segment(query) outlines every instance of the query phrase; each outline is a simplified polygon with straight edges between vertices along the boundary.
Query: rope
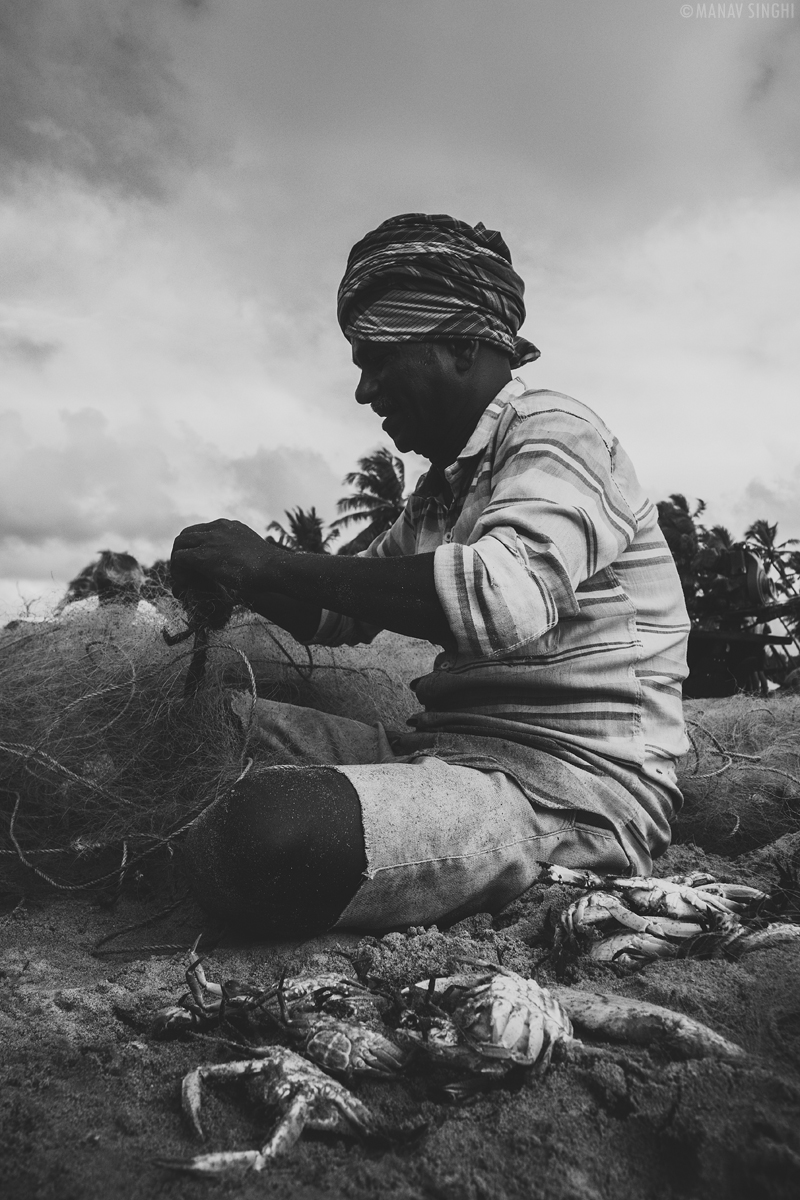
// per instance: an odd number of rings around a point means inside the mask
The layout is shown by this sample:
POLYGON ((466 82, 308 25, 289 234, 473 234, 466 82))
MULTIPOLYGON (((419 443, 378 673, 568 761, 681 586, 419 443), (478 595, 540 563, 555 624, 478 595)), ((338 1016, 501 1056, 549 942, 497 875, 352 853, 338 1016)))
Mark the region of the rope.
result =
MULTIPOLYGON (((186 954, 190 952, 185 943, 165 943, 133 947, 124 947, 104 949, 97 951, 97 956, 102 957, 103 955, 118 954, 151 953, 177 953, 186 954)), ((200 946, 199 939, 194 946, 199 947, 204 951, 209 951, 215 948, 223 934, 219 934, 216 940, 212 938, 208 946, 200 946)))
POLYGON ((309 645, 304 646, 305 651, 308 658, 308 668, 301 668, 281 642, 270 630, 267 626, 263 626, 263 631, 274 643, 289 662, 304 682, 309 682, 313 673, 315 666, 309 645))
POLYGON ((101 947, 123 935, 154 924, 169 915, 182 905, 189 897, 191 893, 188 888, 178 899, 155 914, 147 918, 124 927, 99 939, 91 949, 90 953, 95 954, 99 951, 101 947))
POLYGON ((685 724, 694 726, 707 736, 713 746, 712 753, 716 753, 726 760, 721 767, 714 771, 702 774, 696 774, 700 761, 700 755, 696 744, 692 736, 688 734, 690 742, 695 752, 696 760, 696 767, 692 777, 700 780, 711 779, 719 776, 735 765, 734 760, 742 764, 757 764, 761 771, 775 774, 790 781, 800 789, 800 778, 784 770, 763 764, 763 755, 753 755, 733 751, 723 746, 719 740, 707 729, 697 721, 687 719, 685 724))
POLYGON ((107 789, 87 778, 79 775, 60 763, 50 755, 34 746, 24 743, 10 743, 0 742, 0 750, 24 759, 34 758, 39 760, 41 764, 50 768, 85 786, 91 790, 106 798, 116 802, 118 797, 107 789))
MULTIPOLYGON (((243 660, 248 674, 252 701, 247 726, 244 732, 244 740, 240 757, 240 765, 244 764, 254 723, 255 707, 258 699, 256 679, 250 660, 242 650, 229 643, 221 643, 220 647, 233 651, 243 660)), ((236 784, 243 778, 252 762, 250 758, 249 764, 242 775, 237 779, 236 784)))
MULTIPOLYGON (((63 884, 52 878, 28 860, 15 835, 14 828, 21 800, 20 792, 12 792, 16 799, 9 825, 9 834, 19 860, 40 878, 56 889, 66 891, 77 891, 86 890, 114 878, 119 878, 120 872, 119 867, 101 876, 87 882, 78 884, 63 884)), ((179 837, 188 830, 211 804, 215 802, 218 795, 200 806, 191 819, 169 834, 155 839, 155 844, 132 858, 123 862, 123 866, 129 867, 142 861, 150 855, 179 837)), ((237 778, 231 785, 231 790, 246 776, 253 764, 253 759, 249 758, 237 778)))

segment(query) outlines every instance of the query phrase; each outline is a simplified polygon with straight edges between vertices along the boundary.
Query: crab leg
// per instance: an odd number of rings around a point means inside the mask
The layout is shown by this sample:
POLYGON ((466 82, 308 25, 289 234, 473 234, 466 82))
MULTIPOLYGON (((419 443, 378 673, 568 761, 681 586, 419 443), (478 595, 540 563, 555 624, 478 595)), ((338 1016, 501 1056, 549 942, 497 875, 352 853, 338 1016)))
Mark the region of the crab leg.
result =
POLYGON ((793 924, 773 923, 760 930, 740 934, 731 945, 735 948, 737 954, 741 955, 763 949, 767 949, 786 944, 797 944, 800 940, 800 926, 793 924))
POLYGON ((590 945, 588 953, 590 958, 599 962, 615 962, 629 966, 648 960, 663 958, 674 958, 677 954, 677 946, 655 933, 644 931, 638 933, 632 932, 612 934, 590 945))
POLYGON ((712 1057, 732 1061, 740 1060, 747 1055, 743 1049, 692 1018, 657 1005, 612 994, 588 993, 569 988, 554 987, 549 989, 562 1005, 577 1028, 582 1031, 612 1040, 644 1045, 662 1041, 677 1057, 688 1058, 712 1057))
POLYGON ((189 966, 186 972, 186 981, 192 995, 199 1007, 205 1009, 210 1008, 219 1008, 223 994, 221 985, 207 980, 202 964, 202 959, 192 950, 189 966), (207 994, 214 995, 216 999, 208 1003, 207 994))
POLYGON ((226 1079, 243 1078, 263 1073, 268 1073, 274 1069, 271 1060, 266 1058, 259 1060, 247 1060, 201 1066, 190 1072, 183 1078, 181 1094, 183 1110, 197 1137, 201 1140, 205 1140, 205 1134, 201 1124, 200 1117, 202 1098, 202 1081, 209 1078, 226 1079))
POLYGON ((163 1168, 197 1175, 218 1174, 233 1170, 262 1170, 267 1162, 258 1150, 249 1151, 225 1151, 199 1155, 189 1159, 159 1158, 155 1160, 157 1165, 163 1168))
MULTIPOLYGON (((262 1146, 259 1153, 263 1165, 269 1160, 289 1152, 299 1139, 306 1124, 308 1123, 313 1102, 310 1102, 308 1096, 300 1092, 291 1101, 281 1116, 270 1136, 262 1146)), ((260 1170, 262 1166, 256 1166, 255 1170, 260 1170)))

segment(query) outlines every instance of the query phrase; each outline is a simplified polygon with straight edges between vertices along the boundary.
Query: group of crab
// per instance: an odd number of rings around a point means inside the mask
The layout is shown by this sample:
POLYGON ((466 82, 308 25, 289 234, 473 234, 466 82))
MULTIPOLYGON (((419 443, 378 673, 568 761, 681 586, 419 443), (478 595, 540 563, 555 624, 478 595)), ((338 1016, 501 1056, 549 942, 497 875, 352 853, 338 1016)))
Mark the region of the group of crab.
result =
MULTIPOLYGON (((418 1120, 390 1128, 349 1089, 360 1078, 387 1080, 398 1079, 417 1062, 444 1071, 449 1081, 440 1086, 448 1099, 458 1101, 517 1072, 542 1072, 556 1054, 566 1057, 594 1057, 612 1052, 577 1040, 575 1033, 647 1046, 655 1042, 674 1057, 715 1057, 734 1061, 743 1058, 744 1050, 695 1020, 659 1006, 618 996, 557 987, 547 988, 500 965, 476 959, 460 959, 464 972, 421 980, 397 992, 371 978, 364 981, 337 974, 285 978, 265 987, 231 981, 221 985, 207 980, 201 960, 193 950, 186 976, 188 991, 177 1004, 158 1012, 151 1031, 157 1039, 197 1033, 241 1054, 233 1061, 203 1065, 186 1074, 182 1086, 182 1107, 197 1138, 204 1138, 201 1120, 202 1084, 210 1080, 249 1080, 261 1102, 278 1111, 278 1120, 260 1149, 210 1152, 185 1159, 160 1160, 164 1166, 203 1175, 245 1168, 258 1171, 293 1146, 305 1128, 397 1140, 418 1135, 425 1126, 418 1120), (268 1032, 293 1045, 264 1044, 268 1032)), ((589 898, 605 894, 596 889, 570 909, 566 919, 574 931, 588 912, 591 924, 599 907, 589 898)), ((600 877, 551 867, 551 881, 579 883, 598 889, 600 877)))
POLYGON ((634 969, 653 959, 683 957, 740 957, 745 953, 800 940, 800 925, 769 920, 779 914, 784 896, 780 890, 770 893, 738 883, 718 882, 713 875, 699 872, 662 878, 604 875, 547 864, 539 882, 571 885, 585 890, 561 915, 558 939, 559 948, 573 948, 594 960, 634 969))

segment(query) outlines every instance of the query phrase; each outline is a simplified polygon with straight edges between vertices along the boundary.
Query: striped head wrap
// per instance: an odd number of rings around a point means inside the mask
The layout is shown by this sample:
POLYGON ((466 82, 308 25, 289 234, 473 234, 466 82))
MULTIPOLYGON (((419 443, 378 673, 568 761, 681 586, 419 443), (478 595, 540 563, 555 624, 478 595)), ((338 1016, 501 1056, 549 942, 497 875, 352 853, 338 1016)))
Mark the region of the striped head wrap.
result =
POLYGON ((511 255, 501 235, 480 223, 474 227, 448 216, 410 213, 388 219, 352 247, 338 295, 338 320, 347 340, 360 339, 381 342, 480 339, 510 354, 512 368, 538 359, 539 349, 516 334, 525 317, 524 283, 512 267, 511 255))

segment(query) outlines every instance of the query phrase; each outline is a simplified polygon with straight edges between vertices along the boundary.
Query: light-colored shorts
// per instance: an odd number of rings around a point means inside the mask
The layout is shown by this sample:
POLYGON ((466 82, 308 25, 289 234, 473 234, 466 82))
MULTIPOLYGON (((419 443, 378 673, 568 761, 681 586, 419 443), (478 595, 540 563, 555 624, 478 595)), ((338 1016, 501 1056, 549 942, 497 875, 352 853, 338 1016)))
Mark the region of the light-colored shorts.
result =
MULTIPOLYGON (((363 883, 338 920, 335 927, 382 930, 451 922, 480 911, 499 911, 528 888, 538 875, 542 861, 624 875, 650 866, 636 859, 611 825, 596 821, 590 814, 535 805, 512 778, 500 770, 480 770, 443 761, 430 752, 396 755, 383 728, 281 702, 258 700, 254 708, 249 694, 235 693, 232 709, 250 732, 250 743, 261 762, 302 767, 333 766, 351 782, 360 802, 367 862, 363 883)), ((571 768, 564 764, 565 787, 569 789, 571 768)))

